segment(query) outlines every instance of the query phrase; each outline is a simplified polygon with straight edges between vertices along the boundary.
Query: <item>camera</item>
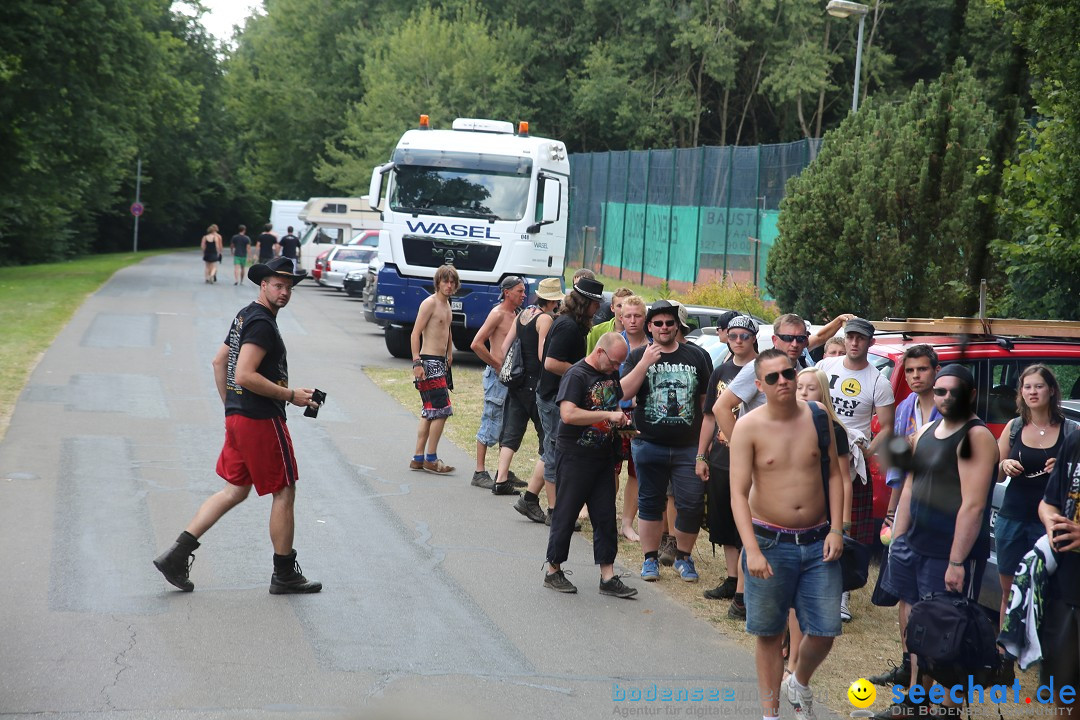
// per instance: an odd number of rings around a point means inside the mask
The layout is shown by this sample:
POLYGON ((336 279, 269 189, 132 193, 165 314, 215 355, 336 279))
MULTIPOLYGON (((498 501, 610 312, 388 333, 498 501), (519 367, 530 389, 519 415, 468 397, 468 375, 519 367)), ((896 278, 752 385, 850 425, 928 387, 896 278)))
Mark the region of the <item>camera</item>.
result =
MULTIPOLYGON (((314 389, 311 400, 320 405, 325 402, 326 397, 326 393, 320 390, 314 389)), ((314 407, 308 406, 304 412, 304 416, 307 417, 316 418, 319 411, 319 407, 314 407)))

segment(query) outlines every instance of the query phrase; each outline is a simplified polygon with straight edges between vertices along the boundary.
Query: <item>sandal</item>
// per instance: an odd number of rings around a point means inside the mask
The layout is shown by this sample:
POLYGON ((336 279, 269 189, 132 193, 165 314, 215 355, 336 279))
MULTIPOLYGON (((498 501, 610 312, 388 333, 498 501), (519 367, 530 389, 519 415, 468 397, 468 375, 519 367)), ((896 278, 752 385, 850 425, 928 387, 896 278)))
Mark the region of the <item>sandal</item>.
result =
POLYGON ((447 465, 440 459, 433 461, 424 461, 423 466, 424 470, 432 473, 441 474, 451 473, 455 468, 452 466, 447 465))

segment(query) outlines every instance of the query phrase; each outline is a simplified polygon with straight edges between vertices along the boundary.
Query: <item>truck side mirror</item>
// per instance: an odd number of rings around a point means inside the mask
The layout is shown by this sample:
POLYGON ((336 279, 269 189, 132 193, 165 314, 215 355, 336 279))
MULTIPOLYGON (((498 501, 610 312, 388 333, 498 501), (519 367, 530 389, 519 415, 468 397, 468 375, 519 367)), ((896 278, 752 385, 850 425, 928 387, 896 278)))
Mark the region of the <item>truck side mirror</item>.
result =
POLYGON ((556 178, 548 177, 544 179, 543 192, 543 209, 542 213, 541 224, 548 224, 556 222, 559 219, 561 210, 561 195, 562 183, 556 178))
POLYGON ((372 210, 378 211, 381 197, 383 175, 394 168, 393 162, 374 167, 369 187, 368 200, 368 204, 372 210))

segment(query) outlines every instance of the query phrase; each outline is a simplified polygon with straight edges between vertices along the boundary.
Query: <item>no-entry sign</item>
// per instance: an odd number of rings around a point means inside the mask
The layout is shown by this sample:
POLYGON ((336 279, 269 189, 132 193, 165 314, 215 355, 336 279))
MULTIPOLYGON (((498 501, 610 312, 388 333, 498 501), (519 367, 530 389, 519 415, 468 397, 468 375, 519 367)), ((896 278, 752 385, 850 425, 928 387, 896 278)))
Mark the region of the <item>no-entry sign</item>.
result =
POLYGON ((142 215, 144 211, 144 207, 141 203, 135 202, 130 207, 130 211, 133 216, 138 217, 142 215))

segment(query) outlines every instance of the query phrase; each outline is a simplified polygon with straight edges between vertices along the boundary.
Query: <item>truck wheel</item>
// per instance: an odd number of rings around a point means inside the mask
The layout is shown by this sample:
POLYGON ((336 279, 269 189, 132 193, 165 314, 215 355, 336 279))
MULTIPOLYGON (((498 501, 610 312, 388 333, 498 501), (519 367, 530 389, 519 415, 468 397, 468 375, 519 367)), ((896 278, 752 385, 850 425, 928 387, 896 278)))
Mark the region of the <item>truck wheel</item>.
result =
POLYGON ((411 326, 398 327, 387 325, 385 332, 385 342, 387 350, 393 357, 400 358, 411 358, 411 326))
POLYGON ((456 349, 462 352, 471 352, 471 344, 477 334, 477 330, 471 330, 456 328, 452 330, 452 337, 453 343, 456 349))

